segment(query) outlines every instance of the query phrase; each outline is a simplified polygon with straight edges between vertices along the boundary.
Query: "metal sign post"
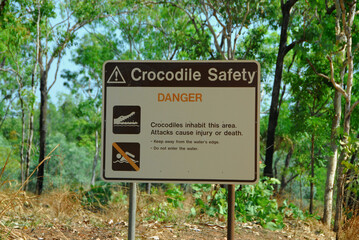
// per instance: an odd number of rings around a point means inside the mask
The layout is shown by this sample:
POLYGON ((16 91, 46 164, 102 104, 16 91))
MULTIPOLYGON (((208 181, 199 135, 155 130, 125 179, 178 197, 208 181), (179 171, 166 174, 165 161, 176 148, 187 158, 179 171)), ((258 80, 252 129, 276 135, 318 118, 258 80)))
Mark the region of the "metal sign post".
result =
POLYGON ((235 185, 231 184, 232 185, 228 185, 228 189, 227 200, 228 204, 227 221, 227 240, 234 240, 235 226, 235 185))
POLYGON ((131 240, 135 240, 135 234, 136 216, 136 210, 137 206, 136 201, 136 183, 130 183, 129 203, 129 220, 128 235, 128 239, 131 240))

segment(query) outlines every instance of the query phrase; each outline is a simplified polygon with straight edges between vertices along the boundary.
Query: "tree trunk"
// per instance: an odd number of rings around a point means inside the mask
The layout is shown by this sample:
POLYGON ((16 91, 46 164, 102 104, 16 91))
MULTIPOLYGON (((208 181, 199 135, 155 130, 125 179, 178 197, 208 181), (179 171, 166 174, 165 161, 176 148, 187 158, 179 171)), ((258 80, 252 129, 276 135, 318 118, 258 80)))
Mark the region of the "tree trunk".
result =
POLYGON ((39 164, 37 175, 36 194, 41 195, 43 189, 44 173, 44 163, 40 164, 45 158, 46 150, 46 134, 47 130, 46 126, 47 106, 47 73, 46 69, 41 71, 40 84, 40 92, 41 96, 40 109, 40 117, 39 121, 40 131, 39 129, 40 137, 40 141, 39 148, 40 146, 39 159, 39 164))
POLYGON ((341 13, 343 28, 346 38, 346 66, 348 70, 347 77, 345 93, 345 104, 343 128, 343 133, 342 144, 344 149, 342 150, 340 155, 337 173, 338 174, 337 187, 336 212, 335 218, 334 229, 337 233, 337 240, 340 235, 342 220, 344 193, 345 178, 344 167, 343 163, 347 161, 348 157, 345 147, 346 148, 348 144, 348 137, 350 133, 350 123, 351 113, 353 109, 351 109, 351 99, 353 82, 354 72, 354 56, 352 52, 352 28, 354 20, 356 13, 356 0, 350 3, 340 0, 339 4, 342 11, 341 13))
MULTIPOLYGON (((33 138, 34 127, 33 125, 34 119, 33 110, 32 108, 30 112, 29 129, 29 136, 27 142, 27 150, 25 158, 25 182, 29 176, 30 172, 30 167, 31 153, 33 138)), ((26 192, 28 189, 28 184, 25 184, 24 189, 26 192)))
POLYGON ((278 120, 279 112, 279 95, 281 84, 284 58, 290 49, 291 50, 295 45, 287 46, 287 35, 288 27, 290 19, 290 13, 291 9, 298 0, 289 0, 281 6, 282 10, 282 16, 281 31, 279 47, 277 58, 275 74, 273 86, 271 103, 269 117, 266 146, 266 154, 265 161, 264 176, 273 177, 273 160, 274 150, 275 132, 278 120))
POLYGON ((302 184, 302 176, 300 176, 300 208, 303 208, 303 199, 302 184))
MULTIPOLYGON (((27 144, 27 150, 25 160, 26 167, 25 168, 25 177, 26 181, 29 176, 30 172, 30 168, 31 152, 33 140, 34 130, 34 103, 32 103, 29 110, 30 114, 29 119, 29 134, 27 144)), ((37 13, 36 32, 36 60, 34 64, 32 75, 31 83, 32 93, 34 97, 35 95, 35 80, 37 73, 39 60, 40 46, 40 28, 41 12, 41 8, 39 3, 37 6, 38 15, 37 13)), ((28 183, 24 186, 24 190, 28 191, 28 183)))
POLYGON ((7 107, 5 111, 5 113, 3 117, 1 117, 0 125, 0 129, 1 129, 4 122, 6 118, 9 111, 10 107, 12 103, 12 96, 10 96, 9 102, 7 107))
POLYGON ((311 172, 310 189, 310 200, 309 213, 312 214, 313 214, 313 210, 314 190, 314 144, 315 138, 314 134, 312 134, 311 143, 311 172))
MULTIPOLYGON (((350 209, 353 210, 355 210, 356 201, 355 201, 357 197, 355 191, 351 190, 353 189, 351 188, 357 184, 356 182, 357 176, 354 170, 353 169, 349 169, 347 173, 347 177, 345 187, 345 195, 346 193, 345 200, 345 206, 350 209)), ((350 162, 350 164, 354 165, 355 163, 356 157, 358 153, 358 150, 356 150, 352 156, 350 162)), ((358 134, 357 139, 359 136, 358 134)))
POLYGON ((95 136, 95 148, 96 146, 95 154, 93 162, 92 175, 91 181, 91 185, 95 185, 96 171, 97 164, 98 160, 99 152, 99 145, 98 136, 98 132, 96 129, 95 136))
MULTIPOLYGON (((334 231, 337 232, 337 240, 341 229, 342 225, 342 214, 343 210, 344 190, 344 186, 346 174, 344 172, 344 167, 342 163, 347 160, 346 159, 346 155, 345 150, 342 150, 341 154, 340 154, 338 167, 337 172, 337 193, 336 206, 336 210, 334 226, 334 231)), ((348 140, 344 139, 343 140, 343 141, 346 145, 347 141, 348 140)))
POLYGON ((334 110, 335 114, 332 122, 331 135, 331 144, 330 142, 332 154, 328 163, 327 170, 327 174, 325 192, 324 201, 323 224, 330 228, 332 216, 334 186, 336 169, 337 168, 338 154, 338 146, 336 142, 338 135, 337 133, 340 126, 341 112, 341 98, 342 94, 338 91, 335 91, 335 94, 333 102, 334 106, 334 110))
MULTIPOLYGON (((341 100, 342 94, 339 90, 335 88, 335 94, 333 102, 334 108, 334 116, 332 124, 331 133, 331 147, 332 155, 330 159, 328 164, 326 185, 324 201, 323 224, 330 227, 332 215, 333 201, 334 188, 335 176, 337 168, 338 156, 338 147, 337 143, 338 137, 338 130, 340 127, 341 115, 342 109, 341 104, 341 100)), ((336 13, 336 20, 335 33, 337 39, 341 39, 342 32, 340 24, 341 18, 341 9, 340 4, 338 0, 335 1, 336 13)), ((338 58, 342 60, 342 62, 345 57, 345 47, 338 53, 338 58)), ((341 85, 343 84, 345 72, 345 68, 343 67, 340 72, 340 81, 341 85)), ((342 45, 342 40, 338 43, 342 45)))
MULTIPOLYGON (((33 103, 31 107, 30 105, 29 114, 29 135, 27 141, 27 149, 25 159, 25 182, 29 176, 30 172, 30 168, 31 152, 33 140, 34 130, 34 105, 33 103)), ((32 82, 32 94, 35 95, 35 91, 34 76, 35 72, 33 75, 32 82)), ((28 189, 28 183, 26 183, 24 187, 24 190, 27 191, 28 189)))
MULTIPOLYGON (((344 195, 344 190, 346 175, 344 171, 344 167, 343 163, 348 160, 348 156, 346 150, 347 149, 343 149, 340 154, 338 167, 337 172, 337 191, 336 208, 336 212, 334 226, 334 231, 339 235, 340 230, 341 230, 344 195)), ((350 115, 348 115, 351 106, 350 101, 347 101, 345 105, 344 129, 343 135, 342 142, 343 147, 346 148, 348 144, 348 137, 350 133, 350 115)), ((350 72, 349 70, 347 84, 351 80, 353 76, 350 76, 350 72)), ((348 87, 350 86, 347 86, 347 94, 348 92, 348 87)), ((350 65, 349 61, 348 60, 348 65, 350 65)), ((348 95, 349 99, 350 99, 349 93, 348 95)))
POLYGON ((21 91, 22 87, 20 81, 19 83, 19 89, 18 91, 20 103, 21 113, 21 138, 20 155, 20 159, 21 177, 21 185, 23 185, 25 181, 25 162, 24 157, 25 139, 25 116, 24 101, 22 96, 21 95, 21 91))
MULTIPOLYGON (((286 180, 286 174, 287 174, 290 163, 290 160, 294 151, 294 146, 291 146, 286 157, 284 166, 281 177, 281 185, 279 191, 280 196, 284 191, 285 188, 290 181, 296 177, 289 178, 291 179, 287 181, 286 180)), ((298 175, 293 175, 296 176, 298 175)))

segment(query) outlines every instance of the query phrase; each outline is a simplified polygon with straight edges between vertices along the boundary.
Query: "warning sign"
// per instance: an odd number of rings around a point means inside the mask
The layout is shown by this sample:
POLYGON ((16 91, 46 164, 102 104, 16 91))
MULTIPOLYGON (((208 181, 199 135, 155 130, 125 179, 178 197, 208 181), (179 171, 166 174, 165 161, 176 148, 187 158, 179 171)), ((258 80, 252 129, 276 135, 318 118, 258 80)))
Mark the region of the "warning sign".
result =
POLYGON ((114 106, 113 109, 113 133, 116 134, 139 134, 140 132, 140 128, 141 110, 140 106, 114 106))
POLYGON ((251 184, 255 184, 259 178, 259 157, 260 78, 260 64, 255 61, 106 61, 103 66, 102 155, 102 177, 105 181, 124 182, 147 182, 194 183, 251 184))
POLYGON ((107 81, 108 83, 125 84, 126 82, 122 74, 118 68, 119 67, 115 67, 115 68, 110 76, 107 81))
POLYGON ((139 143, 128 143, 114 142, 112 145, 112 169, 115 171, 139 171, 140 169, 140 147, 139 143))

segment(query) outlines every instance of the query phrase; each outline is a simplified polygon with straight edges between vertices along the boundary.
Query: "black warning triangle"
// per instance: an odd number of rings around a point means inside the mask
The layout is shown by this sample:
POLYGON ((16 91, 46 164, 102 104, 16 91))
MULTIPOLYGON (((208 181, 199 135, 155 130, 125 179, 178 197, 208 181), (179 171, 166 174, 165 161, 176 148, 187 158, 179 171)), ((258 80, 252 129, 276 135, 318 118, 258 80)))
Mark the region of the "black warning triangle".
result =
POLYGON ((118 68, 117 65, 108 79, 107 82, 108 83, 116 83, 121 84, 126 83, 126 82, 122 74, 118 68))

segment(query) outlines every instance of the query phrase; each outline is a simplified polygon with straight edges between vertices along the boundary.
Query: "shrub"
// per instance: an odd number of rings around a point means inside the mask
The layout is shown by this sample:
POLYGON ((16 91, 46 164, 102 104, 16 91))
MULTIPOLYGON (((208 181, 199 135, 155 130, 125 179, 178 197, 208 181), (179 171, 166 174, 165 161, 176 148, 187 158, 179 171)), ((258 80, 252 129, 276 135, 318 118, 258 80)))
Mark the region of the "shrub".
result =
MULTIPOLYGON (((258 221, 263 227, 274 230, 284 228, 283 219, 283 215, 289 214, 291 213, 295 217, 303 216, 303 213, 293 205, 286 205, 280 208, 278 206, 276 199, 273 198, 274 190, 273 185, 281 183, 277 179, 263 177, 256 185, 250 185, 236 186, 235 199, 235 205, 236 219, 243 222, 252 221, 258 221)), ((194 195, 196 207, 191 210, 192 215, 198 212, 207 214, 210 216, 223 216, 227 215, 228 204, 227 203, 227 190, 224 188, 215 188, 213 191, 210 184, 194 184, 192 188, 195 192, 194 195)))
POLYGON ((99 209, 107 205, 111 200, 112 194, 113 194, 111 189, 109 185, 105 184, 106 185, 100 185, 90 186, 92 187, 88 190, 84 190, 83 188, 80 188, 81 197, 81 201, 82 205, 86 206, 92 209, 99 209))

